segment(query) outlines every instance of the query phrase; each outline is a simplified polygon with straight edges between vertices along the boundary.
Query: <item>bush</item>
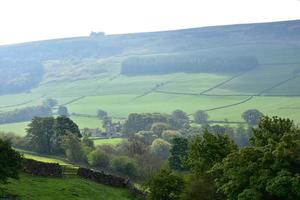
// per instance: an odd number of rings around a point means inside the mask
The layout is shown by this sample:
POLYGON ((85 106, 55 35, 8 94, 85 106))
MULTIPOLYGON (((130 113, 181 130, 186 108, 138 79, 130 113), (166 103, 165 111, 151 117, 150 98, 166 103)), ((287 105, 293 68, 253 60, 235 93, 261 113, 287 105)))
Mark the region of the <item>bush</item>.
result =
POLYGON ((153 123, 151 127, 151 131, 159 137, 160 137, 163 131, 171 128, 170 127, 169 125, 165 123, 157 122, 158 123, 153 123))
POLYGON ((8 142, 5 142, 0 139, 0 183, 6 183, 8 177, 9 178, 14 178, 14 179, 18 178, 18 172, 20 168, 21 170, 21 156, 19 153, 12 149, 8 142))
POLYGON ((88 154, 88 163, 92 166, 102 168, 108 168, 109 164, 109 156, 104 153, 101 149, 97 148, 97 149, 93 151, 88 154))
POLYGON ((164 140, 159 138, 159 139, 154 140, 150 148, 152 153, 166 159, 169 155, 169 151, 171 146, 168 142, 164 140))
POLYGON ((179 175, 171 171, 167 170, 162 170, 162 171, 155 175, 150 181, 148 185, 149 186, 150 194, 150 200, 179 200, 182 192, 184 188, 184 182, 183 178, 179 175))
POLYGON ((174 130, 165 130, 164 132, 163 130, 162 137, 163 139, 169 142, 171 142, 174 138, 182 136, 180 135, 182 134, 178 131, 174 130))
POLYGON ((208 118, 210 117, 208 115, 205 111, 199 110, 195 112, 194 117, 195 122, 199 124, 203 124, 207 123, 208 118))
POLYGON ((130 177, 137 177, 138 175, 138 167, 135 161, 126 156, 115 156, 111 161, 111 168, 115 171, 122 174, 126 175, 130 177))

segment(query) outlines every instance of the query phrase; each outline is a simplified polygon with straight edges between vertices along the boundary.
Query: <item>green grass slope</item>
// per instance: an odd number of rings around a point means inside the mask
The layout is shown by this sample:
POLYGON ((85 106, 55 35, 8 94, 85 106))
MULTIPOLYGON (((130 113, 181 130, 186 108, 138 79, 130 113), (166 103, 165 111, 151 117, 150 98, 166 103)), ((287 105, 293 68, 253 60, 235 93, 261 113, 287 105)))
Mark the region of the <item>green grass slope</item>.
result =
POLYGON ((128 190, 119 188, 115 188, 95 183, 84 179, 67 177, 65 178, 49 178, 34 176, 26 174, 21 174, 19 180, 9 180, 9 184, 5 185, 4 187, 9 194, 17 195, 17 199, 28 200, 54 200, 52 199, 61 200, 134 200, 135 198, 131 196, 128 190))

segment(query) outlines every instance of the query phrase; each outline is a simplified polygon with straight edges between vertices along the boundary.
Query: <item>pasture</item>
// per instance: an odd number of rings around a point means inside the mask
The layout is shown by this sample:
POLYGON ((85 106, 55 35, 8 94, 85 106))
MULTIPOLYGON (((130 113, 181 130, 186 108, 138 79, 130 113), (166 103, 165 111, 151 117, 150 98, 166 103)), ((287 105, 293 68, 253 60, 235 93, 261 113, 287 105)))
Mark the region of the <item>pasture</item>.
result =
POLYGON ((117 145, 124 141, 124 138, 110 138, 108 139, 93 139, 94 143, 95 146, 108 145, 116 146, 117 145))
POLYGON ((58 178, 48 178, 36 176, 25 174, 21 174, 19 180, 9 180, 9 184, 4 185, 4 190, 5 189, 7 193, 16 195, 18 198, 26 200, 37 200, 35 199, 44 200, 56 199, 61 200, 80 200, 84 199, 97 200, 133 200, 136 198, 133 198, 127 189, 115 188, 99 184, 83 179, 74 177, 58 178))

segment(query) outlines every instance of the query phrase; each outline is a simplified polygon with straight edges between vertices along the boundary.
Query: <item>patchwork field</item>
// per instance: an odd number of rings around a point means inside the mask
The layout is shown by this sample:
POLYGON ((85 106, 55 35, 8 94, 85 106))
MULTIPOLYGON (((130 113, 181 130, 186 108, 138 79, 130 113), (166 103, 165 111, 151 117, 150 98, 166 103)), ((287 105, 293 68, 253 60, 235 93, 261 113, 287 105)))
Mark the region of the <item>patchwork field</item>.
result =
MULTIPOLYGON (((129 113, 156 112, 170 113, 176 109, 181 109, 190 114, 198 110, 206 110, 212 120, 242 121, 241 115, 245 110, 255 108, 267 115, 277 115, 283 117, 288 117, 300 124, 300 47, 298 29, 300 21, 291 21, 266 24, 240 25, 205 28, 165 32, 122 35, 100 37, 75 38, 71 40, 65 40, 38 42, 42 48, 44 72, 39 84, 25 91, 13 94, 0 95, 0 112, 5 112, 28 106, 39 105, 47 98, 53 98, 59 101, 59 105, 65 105, 68 109, 72 119, 82 128, 101 128, 101 121, 94 117, 98 109, 102 109, 108 112, 115 119, 124 119, 129 113), (145 58, 153 57, 153 63, 168 56, 176 61, 176 55, 183 59, 191 55, 195 55, 199 58, 211 58, 215 56, 229 57, 236 56, 249 56, 257 60, 258 65, 244 71, 233 71, 227 70, 204 72, 187 73, 183 70, 174 72, 132 75, 125 76, 122 72, 122 65, 126 59, 133 57, 145 58), (57 49, 56 44, 67 47, 57 49), (86 118, 80 114, 90 115, 86 118), (47 46, 53 42, 54 46, 47 46), (78 44, 82 47, 78 50, 78 44)), ((11 131, 23 135, 27 122, 0 124, 0 131, 11 131)), ((18 59, 22 60, 27 53, 34 59, 40 58, 34 53, 39 51, 37 45, 29 43, 18 59)), ((2 47, 2 54, 8 57, 12 56, 2 47)), ((178 67, 182 69, 190 67, 183 65, 178 67)), ((12 45, 11 49, 18 49, 12 45)), ((20 55, 13 55, 12 59, 20 55)), ((166 68, 163 64, 160 68, 166 68)), ((230 68, 235 66, 226 66, 230 68)))

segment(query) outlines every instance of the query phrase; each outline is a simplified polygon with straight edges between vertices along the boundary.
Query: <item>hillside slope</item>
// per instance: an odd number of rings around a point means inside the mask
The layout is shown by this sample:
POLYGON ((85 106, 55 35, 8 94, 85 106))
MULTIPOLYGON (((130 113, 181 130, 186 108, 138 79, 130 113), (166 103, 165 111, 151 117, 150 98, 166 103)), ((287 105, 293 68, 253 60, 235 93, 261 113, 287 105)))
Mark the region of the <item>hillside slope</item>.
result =
MULTIPOLYGON (((40 104, 44 99, 49 97, 57 99, 61 105, 66 105, 71 113, 95 115, 97 109, 101 108, 108 111, 113 117, 125 117, 132 112, 165 112, 169 113, 176 109, 182 109, 190 114, 200 109, 208 111, 211 120, 220 120, 241 121, 241 113, 247 109, 256 108, 267 114, 288 117, 300 122, 300 20, 282 22, 221 26, 172 31, 116 35, 100 35, 94 34, 88 37, 71 38, 34 42, 14 45, 0 46, 0 61, 11 64, 0 66, 0 72, 6 79, 0 79, 0 111, 4 112, 15 109, 40 104), (39 63, 42 69, 32 77, 31 69, 17 74, 22 68, 20 63, 39 63), (1 82, 9 79, 15 81, 11 83, 1 82), (28 80, 36 80, 29 85, 28 80), (18 65, 11 65, 17 61, 18 65), (247 59, 249 64, 245 65, 247 59)), ((85 118, 73 115, 72 117, 82 128, 87 127, 95 128, 101 126, 96 118, 85 118)), ((25 123, 19 124, 0 125, 0 130, 22 130, 25 123)))

